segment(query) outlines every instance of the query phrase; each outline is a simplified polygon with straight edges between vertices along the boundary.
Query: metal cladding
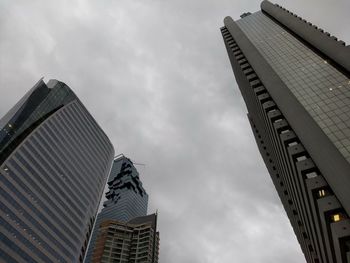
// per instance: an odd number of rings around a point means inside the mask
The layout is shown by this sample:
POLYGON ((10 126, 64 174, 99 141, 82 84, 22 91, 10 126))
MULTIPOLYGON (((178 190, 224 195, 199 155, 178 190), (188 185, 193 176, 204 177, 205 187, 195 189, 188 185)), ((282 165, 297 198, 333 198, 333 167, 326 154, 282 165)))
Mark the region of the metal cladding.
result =
POLYGON ((114 154, 114 149, 108 138, 73 92, 64 83, 54 80, 50 80, 47 85, 41 79, 0 121, 0 149, 1 153, 0 172, 0 237, 1 241, 0 250, 1 260, 8 262, 81 262, 84 256, 86 248, 105 183, 109 173, 114 154))
POLYGON ((259 149, 295 232, 307 262, 350 262, 350 197, 349 193, 350 181, 350 77, 347 57, 350 51, 343 43, 323 33, 318 28, 279 6, 264 1, 261 6, 262 11, 243 16, 240 20, 234 21, 228 16, 224 21, 225 26, 221 30, 235 76, 248 110, 248 117, 259 149), (344 57, 338 56, 343 52, 344 57))
POLYGON ((147 215, 148 195, 142 185, 142 182, 140 181, 138 172, 131 160, 123 155, 121 155, 114 160, 110 175, 108 181, 108 187, 109 189, 106 195, 107 200, 104 202, 102 211, 98 215, 89 245, 87 254, 84 262, 91 262, 96 240, 101 223, 107 220, 114 220, 125 223, 136 217, 145 216, 147 215))
POLYGON ((135 218, 126 223, 113 220, 106 220, 101 223, 99 232, 96 241, 96 245, 93 252, 92 261, 93 263, 106 262, 137 263, 137 262, 154 263, 158 263, 159 249, 159 233, 157 230, 157 214, 151 214, 151 215, 135 218))

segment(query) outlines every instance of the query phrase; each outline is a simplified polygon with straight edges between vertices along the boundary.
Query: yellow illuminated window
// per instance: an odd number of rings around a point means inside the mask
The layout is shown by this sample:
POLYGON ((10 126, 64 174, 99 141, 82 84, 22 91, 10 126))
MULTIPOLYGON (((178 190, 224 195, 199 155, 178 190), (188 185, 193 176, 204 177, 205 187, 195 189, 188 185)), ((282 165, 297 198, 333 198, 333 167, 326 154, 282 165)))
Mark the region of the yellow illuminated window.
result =
POLYGON ((326 193, 325 194, 325 190, 321 189, 323 190, 319 190, 319 191, 318 194, 319 192, 319 197, 324 197, 326 193))
POLYGON ((332 216, 334 222, 340 221, 340 214, 336 214, 332 216))

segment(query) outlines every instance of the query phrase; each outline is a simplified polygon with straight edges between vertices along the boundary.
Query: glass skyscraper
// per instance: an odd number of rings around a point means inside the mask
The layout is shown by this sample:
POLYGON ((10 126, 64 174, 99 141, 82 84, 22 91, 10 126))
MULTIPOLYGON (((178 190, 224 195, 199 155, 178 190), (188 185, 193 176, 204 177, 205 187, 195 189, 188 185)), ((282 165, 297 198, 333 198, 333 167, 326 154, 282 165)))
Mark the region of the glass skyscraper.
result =
POLYGON ((147 215, 148 195, 142 185, 142 183, 139 178, 139 174, 132 161, 123 155, 119 155, 114 160, 110 175, 108 181, 108 187, 109 189, 106 195, 107 200, 104 202, 102 211, 98 214, 86 257, 85 262, 91 262, 93 253, 95 248, 95 244, 101 223, 107 220, 114 220, 122 223, 126 223, 134 218, 147 215))
POLYGON ((0 261, 7 262, 82 262, 103 191, 111 166, 114 154, 113 146, 106 135, 69 87, 63 83, 56 80, 50 80, 46 85, 41 79, 0 121, 0 261))
POLYGON ((350 49, 344 42, 282 7, 263 0, 260 11, 253 13, 244 13, 237 22, 226 16, 224 26, 221 30, 234 73, 248 110, 248 116, 258 147, 284 206, 307 262, 350 262, 350 178, 350 49))

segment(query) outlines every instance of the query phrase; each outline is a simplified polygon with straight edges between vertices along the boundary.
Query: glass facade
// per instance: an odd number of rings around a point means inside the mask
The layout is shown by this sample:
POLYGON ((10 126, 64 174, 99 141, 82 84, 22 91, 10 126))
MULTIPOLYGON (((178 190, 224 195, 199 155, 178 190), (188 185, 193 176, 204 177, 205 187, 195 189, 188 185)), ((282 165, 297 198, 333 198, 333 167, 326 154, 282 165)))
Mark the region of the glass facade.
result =
POLYGON ((348 161, 350 162, 350 79, 336 68, 326 59, 320 56, 266 15, 260 11, 236 21, 237 24, 272 67, 275 71, 321 128, 348 161))
POLYGON ((84 254, 107 176, 109 172, 114 153, 113 147, 107 137, 86 109, 65 84, 57 81, 49 81, 49 88, 42 82, 37 86, 39 93, 34 89, 21 106, 19 115, 16 110, 7 123, 16 123, 15 131, 7 141, 18 141, 1 165, 0 174, 0 231, 1 235, 0 254, 6 262, 81 262, 84 254), (24 131, 42 117, 46 117, 39 124, 30 128, 30 132, 24 131), (44 96, 37 96, 45 89, 44 96), (35 97, 36 103, 29 105, 34 101, 30 99, 35 97), (47 117, 45 113, 55 111, 47 117))
POLYGON ((50 80, 47 85, 41 80, 4 116, 0 122, 0 150, 1 156, 0 161, 3 161, 21 141, 28 134, 50 115, 60 108, 77 98, 70 88, 63 83, 56 80, 50 80))
POLYGON ((98 215, 90 242, 86 258, 84 262, 91 262, 92 258, 92 254, 95 247, 95 244, 99 229, 100 224, 106 220, 115 220, 119 222, 127 222, 136 217, 145 216, 147 213, 148 195, 142 185, 142 183, 139 178, 139 174, 132 161, 124 156, 120 156, 114 160, 110 175, 108 181, 108 186, 109 190, 106 194, 107 200, 104 202, 102 211, 98 215))

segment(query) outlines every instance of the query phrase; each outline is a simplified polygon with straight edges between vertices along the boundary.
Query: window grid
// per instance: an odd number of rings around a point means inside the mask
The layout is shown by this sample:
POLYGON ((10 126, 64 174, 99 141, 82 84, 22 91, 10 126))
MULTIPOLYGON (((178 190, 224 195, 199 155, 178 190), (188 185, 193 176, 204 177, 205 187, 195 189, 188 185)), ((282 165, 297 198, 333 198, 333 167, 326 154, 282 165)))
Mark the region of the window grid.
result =
POLYGON ((237 24, 259 51, 307 111, 347 160, 350 162, 350 79, 335 68, 328 61, 317 54, 260 11, 237 21, 237 24))

